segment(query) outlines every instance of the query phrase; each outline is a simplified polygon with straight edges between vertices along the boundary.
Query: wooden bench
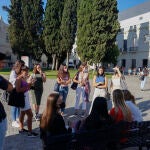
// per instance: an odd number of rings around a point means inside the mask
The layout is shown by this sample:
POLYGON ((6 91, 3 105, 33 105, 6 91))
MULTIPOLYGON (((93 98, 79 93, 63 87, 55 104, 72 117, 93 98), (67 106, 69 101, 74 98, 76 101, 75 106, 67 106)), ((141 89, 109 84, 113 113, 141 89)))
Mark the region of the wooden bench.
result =
POLYGON ((149 150, 150 148, 150 121, 145 121, 140 123, 134 122, 131 123, 123 122, 116 124, 104 129, 91 131, 79 133, 60 135, 58 136, 48 137, 48 141, 45 150, 94 150, 119 150, 124 148, 133 147, 139 147, 139 150, 142 150, 143 147, 147 147, 147 150, 149 150), (122 143, 120 139, 123 139, 126 138, 126 142, 122 143))

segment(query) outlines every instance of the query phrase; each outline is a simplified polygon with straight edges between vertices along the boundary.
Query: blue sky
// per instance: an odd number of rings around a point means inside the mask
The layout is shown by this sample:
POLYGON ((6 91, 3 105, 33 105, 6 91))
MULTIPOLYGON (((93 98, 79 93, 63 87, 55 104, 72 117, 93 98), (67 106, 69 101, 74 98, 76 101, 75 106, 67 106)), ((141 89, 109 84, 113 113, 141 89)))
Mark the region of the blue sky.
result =
MULTIPOLYGON (((119 11, 122 11, 134 6, 144 2, 149 0, 117 0, 118 2, 118 7, 119 11)), ((10 0, 0 0, 0 16, 2 16, 5 23, 9 22, 7 20, 8 16, 7 12, 3 11, 2 8, 3 5, 9 6, 10 4, 10 0)), ((43 0, 44 4, 45 7, 47 0, 43 0)))

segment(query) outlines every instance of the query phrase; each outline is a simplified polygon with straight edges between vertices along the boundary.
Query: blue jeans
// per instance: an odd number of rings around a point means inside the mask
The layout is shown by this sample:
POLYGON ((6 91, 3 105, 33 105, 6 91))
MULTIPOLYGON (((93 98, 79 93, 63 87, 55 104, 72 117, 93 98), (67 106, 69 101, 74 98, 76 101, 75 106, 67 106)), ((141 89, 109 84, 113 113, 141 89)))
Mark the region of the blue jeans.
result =
POLYGON ((17 118, 19 118, 20 112, 20 108, 12 106, 11 107, 11 115, 12 121, 16 121, 17 118))
POLYGON ((1 123, 0 121, 0 150, 3 150, 3 146, 6 132, 7 128, 7 120, 5 117, 4 121, 3 119, 1 123))
MULTIPOLYGON (((66 101, 68 93, 68 87, 69 86, 65 87, 60 86, 59 91, 59 92, 63 99, 62 99, 65 104, 66 104, 66 101)), ((65 109, 66 108, 64 108, 60 110, 62 111, 63 113, 65 109)))

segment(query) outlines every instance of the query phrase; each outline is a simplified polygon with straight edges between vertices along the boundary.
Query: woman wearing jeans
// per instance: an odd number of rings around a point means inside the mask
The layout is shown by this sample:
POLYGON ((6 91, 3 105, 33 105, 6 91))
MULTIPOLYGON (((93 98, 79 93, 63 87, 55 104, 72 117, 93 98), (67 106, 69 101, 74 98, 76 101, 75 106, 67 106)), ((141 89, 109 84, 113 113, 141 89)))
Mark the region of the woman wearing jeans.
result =
POLYGON ((76 90, 76 95, 75 110, 75 115, 78 115, 79 109, 80 98, 82 94, 82 116, 80 117, 85 117, 86 113, 87 113, 86 110, 86 105, 87 103, 85 95, 85 87, 88 77, 88 73, 85 72, 85 67, 82 65, 81 65, 78 70, 78 78, 75 76, 73 80, 73 82, 78 83, 78 86, 76 90))
MULTIPOLYGON (((13 87, 14 88, 15 88, 15 84, 17 76, 20 72, 21 71, 21 67, 24 66, 24 61, 20 60, 17 60, 15 63, 15 64, 10 74, 9 81, 12 83, 13 87)), ((11 106, 11 113, 12 123, 12 127, 14 127, 19 128, 19 124, 18 120, 19 122, 20 109, 17 107, 11 106)))
MULTIPOLYGON (((64 105, 66 104, 66 101, 68 93, 68 85, 71 83, 70 74, 66 65, 64 64, 60 66, 57 77, 57 81, 60 85, 59 90, 60 95, 62 96, 64 105)), ((65 105, 64 108, 61 109, 62 116, 63 114, 64 116, 65 105)))

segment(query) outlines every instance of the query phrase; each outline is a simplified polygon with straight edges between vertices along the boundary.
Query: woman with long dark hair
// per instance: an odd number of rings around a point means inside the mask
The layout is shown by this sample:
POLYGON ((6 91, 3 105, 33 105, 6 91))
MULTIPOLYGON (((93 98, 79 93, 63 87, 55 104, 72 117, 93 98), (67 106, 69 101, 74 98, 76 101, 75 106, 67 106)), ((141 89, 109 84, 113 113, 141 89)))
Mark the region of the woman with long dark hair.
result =
POLYGON ((64 104, 64 108, 61 108, 62 115, 64 115, 65 106, 68 93, 69 88, 68 87, 69 84, 71 83, 70 74, 66 65, 64 64, 60 66, 57 77, 57 81, 60 85, 59 90, 59 92, 63 99, 62 99, 64 104))
POLYGON ((94 76, 93 81, 93 87, 95 87, 95 89, 91 105, 90 109, 89 113, 90 112, 93 104, 94 99, 97 97, 102 97, 106 98, 107 91, 108 85, 108 80, 106 76, 105 75, 104 69, 102 66, 98 68, 97 71, 97 75, 94 76))
POLYGON ((94 100, 92 108, 90 113, 88 117, 82 122, 80 123, 82 124, 78 125, 77 130, 81 131, 85 130, 89 130, 100 129, 104 128, 110 125, 112 125, 113 121, 111 117, 108 113, 107 102, 105 98, 103 97, 96 97, 94 100))
POLYGON ((29 92, 28 92, 30 88, 33 83, 27 83, 28 75, 29 68, 26 66, 22 66, 21 68, 21 72, 17 78, 16 81, 16 91, 19 92, 23 92, 24 94, 25 100, 25 104, 24 108, 20 108, 20 110, 21 110, 19 119, 20 127, 19 133, 21 134, 28 133, 28 137, 35 137, 39 134, 33 132, 32 129, 32 118, 33 116, 29 100, 29 92), (28 130, 24 129, 24 118, 26 114, 27 116, 27 122, 28 130))
POLYGON ((60 112, 60 108, 62 103, 62 97, 58 94, 60 93, 52 93, 48 96, 47 101, 46 107, 42 115, 40 123, 40 130, 41 136, 40 136, 43 142, 43 146, 44 148, 46 144, 47 146, 47 140, 48 142, 47 135, 52 136, 66 133, 67 131, 65 127, 65 123, 63 119, 63 118, 59 112, 60 112))
POLYGON ((41 100, 43 92, 43 83, 46 82, 46 76, 44 72, 42 70, 40 64, 36 64, 34 67, 33 72, 30 77, 29 80, 34 81, 34 87, 33 85, 31 91, 32 99, 33 109, 35 112, 35 120, 38 121, 40 120, 39 110, 40 108, 41 100))

